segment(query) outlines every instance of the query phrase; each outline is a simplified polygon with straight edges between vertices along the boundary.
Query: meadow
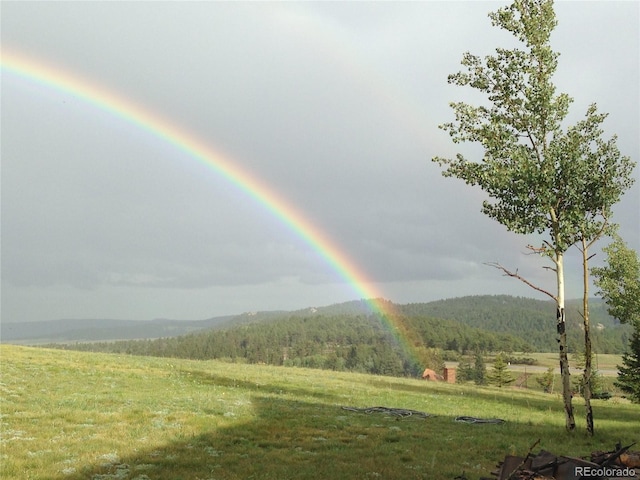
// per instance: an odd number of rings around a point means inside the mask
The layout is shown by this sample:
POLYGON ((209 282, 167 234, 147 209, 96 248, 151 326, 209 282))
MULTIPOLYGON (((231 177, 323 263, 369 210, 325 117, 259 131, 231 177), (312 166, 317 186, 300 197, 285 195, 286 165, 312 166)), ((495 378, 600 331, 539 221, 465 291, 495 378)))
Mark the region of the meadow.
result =
MULTIPOLYGON (((593 361, 593 367, 605 372, 604 375, 608 375, 613 371, 617 371, 617 365, 622 364, 622 355, 610 354, 595 354, 593 361)), ((533 358, 538 362, 537 365, 543 367, 558 367, 558 352, 548 352, 544 353, 540 352, 529 352, 527 353, 520 353, 516 355, 533 358)), ((574 367, 579 360, 578 356, 570 354, 569 357, 572 368, 574 367)))
POLYGON ((538 438, 540 448, 567 455, 584 456, 595 450, 612 448, 616 442, 640 442, 640 408, 616 397, 608 401, 594 401, 596 436, 586 438, 580 397, 575 399, 578 431, 566 433, 560 397, 529 390, 426 382, 421 380, 295 368, 103 354, 1 345, 0 413, 1 429, 0 475, 1 479, 92 480, 121 479, 131 480, 298 479, 451 479, 463 473, 471 480, 487 475, 506 454, 525 454, 538 438), (379 413, 368 414, 346 410, 341 407, 368 407, 377 405, 423 411, 434 416, 401 418, 379 413), (462 415, 506 420, 504 424, 462 424, 453 420, 462 415))

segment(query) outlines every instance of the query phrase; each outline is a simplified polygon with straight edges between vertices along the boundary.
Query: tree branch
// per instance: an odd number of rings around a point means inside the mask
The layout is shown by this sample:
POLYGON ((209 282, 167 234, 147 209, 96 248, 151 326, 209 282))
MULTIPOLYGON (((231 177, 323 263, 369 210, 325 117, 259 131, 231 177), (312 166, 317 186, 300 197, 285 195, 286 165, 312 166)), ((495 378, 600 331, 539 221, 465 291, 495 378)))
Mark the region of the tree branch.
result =
POLYGON ((519 275, 517 271, 513 272, 507 269, 498 262, 490 262, 484 264, 496 268, 504 272, 505 275, 519 280, 535 290, 540 292, 550 297, 557 302, 558 298, 549 292, 535 285, 523 277, 519 275))
POLYGON ((527 255, 536 254, 541 255, 545 254, 549 250, 548 249, 547 245, 543 244, 543 246, 538 248, 529 244, 525 247, 531 252, 527 255))
POLYGON ((588 249, 589 248, 601 238, 605 232, 610 226, 608 217, 602 213, 603 221, 601 227, 598 232, 595 233, 592 238, 591 241, 586 244, 586 248, 588 249))
MULTIPOLYGON (((525 255, 530 255, 535 254, 549 257, 554 263, 557 267, 557 263, 556 259, 548 254, 550 248, 550 244, 545 240, 542 245, 542 247, 535 247, 529 244, 525 247, 531 252, 529 253, 525 253, 525 255)), ((547 266, 543 266, 542 268, 556 272, 557 272, 557 269, 552 267, 547 266)))

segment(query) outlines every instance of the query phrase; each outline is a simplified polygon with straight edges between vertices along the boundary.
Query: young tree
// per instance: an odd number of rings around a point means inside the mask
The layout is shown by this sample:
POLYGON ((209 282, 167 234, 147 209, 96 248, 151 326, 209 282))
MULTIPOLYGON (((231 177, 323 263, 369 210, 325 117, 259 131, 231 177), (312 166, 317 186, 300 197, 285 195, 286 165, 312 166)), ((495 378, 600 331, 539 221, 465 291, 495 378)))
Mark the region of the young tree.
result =
POLYGON ((486 366, 482 354, 476 351, 474 361, 474 380, 475 384, 480 385, 486 385, 486 366))
POLYGON ((612 215, 612 207, 633 182, 631 175, 634 164, 626 157, 622 157, 617 147, 615 136, 607 141, 603 140, 602 124, 606 118, 606 114, 597 114, 595 105, 590 106, 585 119, 569 129, 560 143, 563 147, 560 155, 570 160, 565 167, 567 173, 574 182, 590 182, 581 188, 571 188, 578 193, 582 189, 582 195, 575 199, 576 214, 582 213, 583 217, 577 221, 578 233, 578 246, 582 256, 583 278, 583 300, 582 311, 584 338, 584 364, 583 377, 581 382, 585 408, 586 428, 589 435, 594 435, 593 409, 590 402, 596 378, 592 368, 592 348, 589 309, 589 290, 590 276, 589 271, 590 249, 602 236, 614 234, 615 228, 609 221, 612 215), (618 179, 612 183, 606 179, 618 179))
POLYGON ((508 372, 507 363, 502 354, 498 354, 495 359, 491 373, 489 375, 489 383, 493 384, 501 388, 502 387, 511 383, 515 380, 509 371, 508 372))
POLYGON ((631 338, 628 351, 623 355, 622 360, 623 365, 618 366, 619 371, 617 380, 615 385, 628 394, 628 398, 634 403, 640 403, 640 329, 636 328, 631 338))
POLYGON ((474 380, 475 376, 474 369, 469 360, 465 359, 459 363, 457 375, 457 382, 462 382, 474 380))
POLYGON ((553 393, 554 375, 554 367, 549 367, 545 373, 540 377, 536 378, 536 382, 542 387, 545 393, 553 393))
MULTIPOLYGON (((590 389, 589 394, 594 398, 600 395, 604 394, 604 387, 601 375, 598 373, 597 369, 592 368, 588 386, 590 389)), ((587 363, 593 363, 593 353, 590 359, 587 358, 586 349, 573 355, 576 368, 585 369, 587 363)), ((585 377, 584 375, 577 378, 574 382, 574 389, 581 395, 585 395, 587 386, 585 377)))
POLYGON ((550 36, 557 23, 552 0, 515 0, 513 4, 489 14, 493 25, 512 33, 525 49, 496 49, 496 55, 483 58, 468 53, 464 54, 462 64, 467 70, 449 76, 449 82, 461 86, 468 86, 486 94, 491 106, 474 106, 461 102, 451 104, 457 120, 440 126, 450 134, 454 142, 479 142, 485 151, 480 162, 469 161, 459 153, 454 160, 438 157, 432 159, 445 168, 443 176, 461 178, 468 184, 481 187, 491 198, 483 202, 482 211, 505 226, 509 230, 520 234, 545 233, 549 236, 540 247, 528 247, 553 261, 557 289, 554 295, 496 263, 492 265, 555 299, 560 362, 566 429, 575 429, 570 383, 565 315, 564 255, 567 249, 583 238, 591 238, 593 225, 589 222, 618 201, 621 194, 632 182, 630 175, 634 165, 629 158, 621 156, 615 147, 615 137, 606 143, 595 133, 606 116, 596 113, 596 106, 590 106, 583 121, 564 132, 562 126, 572 100, 566 93, 557 94, 552 78, 557 66, 558 54, 550 48, 550 36), (586 165, 586 160, 598 160, 602 154, 611 166, 607 177, 586 165))
POLYGON ((608 313, 622 322, 634 325, 634 332, 630 341, 629 349, 623 356, 623 365, 618 367, 619 373, 616 385, 629 395, 630 399, 636 403, 640 403, 640 259, 635 251, 627 247, 622 239, 616 235, 613 242, 603 249, 607 256, 607 265, 603 267, 594 267, 591 271, 595 278, 595 285, 600 289, 598 293, 605 301, 608 307, 608 313))

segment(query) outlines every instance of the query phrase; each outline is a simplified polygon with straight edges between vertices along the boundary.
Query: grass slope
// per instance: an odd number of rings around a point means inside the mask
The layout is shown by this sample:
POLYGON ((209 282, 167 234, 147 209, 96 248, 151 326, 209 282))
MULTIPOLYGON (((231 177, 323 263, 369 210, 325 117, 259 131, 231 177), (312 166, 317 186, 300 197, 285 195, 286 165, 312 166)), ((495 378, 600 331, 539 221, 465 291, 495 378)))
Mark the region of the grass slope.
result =
MULTIPOLYGON (((586 455, 592 450, 611 447, 619 440, 625 443, 640 440, 640 407, 626 403, 594 401, 596 438, 586 438, 582 432, 565 433, 560 397, 510 389, 482 388, 386 377, 290 368, 61 351, 4 345, 0 347, 2 367, 1 390, 1 478, 62 480, 149 479, 374 479, 451 479, 464 471, 471 480, 487 474, 506 453, 525 454, 535 439, 541 439, 540 448, 570 455, 586 455), (370 415, 343 410, 341 406, 367 407, 376 405, 421 410, 437 416, 425 419, 409 418, 398 420, 379 414, 370 415), (504 425, 472 425, 453 422, 457 415, 504 418, 504 425)), ((582 410, 576 400, 580 426, 582 410)))

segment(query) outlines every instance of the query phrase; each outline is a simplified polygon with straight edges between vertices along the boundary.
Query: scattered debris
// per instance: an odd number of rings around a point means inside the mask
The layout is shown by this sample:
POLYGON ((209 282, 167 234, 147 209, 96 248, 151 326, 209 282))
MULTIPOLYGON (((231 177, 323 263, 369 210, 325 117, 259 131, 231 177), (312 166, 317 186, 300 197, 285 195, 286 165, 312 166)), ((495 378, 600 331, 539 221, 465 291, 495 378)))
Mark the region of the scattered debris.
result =
MULTIPOLYGON (((628 452, 634 444, 622 447, 619 443, 614 450, 607 452, 597 451, 592 453, 588 460, 580 458, 558 455, 542 450, 536 455, 531 452, 539 442, 539 440, 531 446, 528 454, 524 457, 507 455, 503 461, 498 464, 498 469, 491 474, 499 480, 568 480, 591 479, 596 480, 619 479, 640 480, 640 452, 628 452)), ((490 477, 485 477, 481 480, 496 480, 490 477)))
POLYGON ((591 461, 605 466, 614 465, 615 463, 633 468, 640 468, 640 452, 633 452, 629 453, 628 451, 635 443, 629 445, 625 447, 618 443, 615 450, 610 452, 603 452, 599 451, 591 453, 591 461))
MULTIPOLYGON (((414 410, 379 406, 362 408, 343 406, 342 409, 356 412, 360 412, 369 414, 376 413, 381 413, 395 416, 403 418, 413 416, 422 418, 426 418, 434 416, 425 412, 414 410)), ((500 424, 505 423, 505 420, 498 418, 482 418, 467 416, 458 416, 453 420, 457 422, 473 424, 500 424)))
POLYGON ((356 412, 361 412, 369 414, 374 413, 382 413, 391 415, 403 418, 413 416, 421 418, 427 418, 433 416, 433 415, 423 412, 415 410, 395 408, 378 406, 374 407, 361 408, 344 406, 343 405, 342 409, 356 412))
POLYGON ((487 419, 468 416, 459 416, 454 419, 454 421, 458 422, 474 424, 500 424, 505 423, 505 420, 497 418, 493 418, 487 419))

